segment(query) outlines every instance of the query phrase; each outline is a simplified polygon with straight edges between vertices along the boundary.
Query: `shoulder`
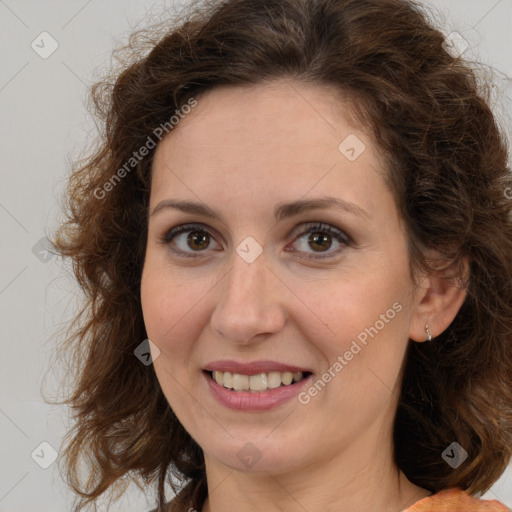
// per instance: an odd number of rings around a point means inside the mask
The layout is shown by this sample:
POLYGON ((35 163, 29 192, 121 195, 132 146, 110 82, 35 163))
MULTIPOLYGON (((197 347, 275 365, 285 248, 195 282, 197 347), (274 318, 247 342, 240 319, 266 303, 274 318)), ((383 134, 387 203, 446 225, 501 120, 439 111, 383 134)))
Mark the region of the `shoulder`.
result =
POLYGON ((466 491, 456 488, 455 489, 445 490, 423 499, 413 505, 402 512, 511 512, 508 508, 497 500, 484 500, 471 496, 466 491))

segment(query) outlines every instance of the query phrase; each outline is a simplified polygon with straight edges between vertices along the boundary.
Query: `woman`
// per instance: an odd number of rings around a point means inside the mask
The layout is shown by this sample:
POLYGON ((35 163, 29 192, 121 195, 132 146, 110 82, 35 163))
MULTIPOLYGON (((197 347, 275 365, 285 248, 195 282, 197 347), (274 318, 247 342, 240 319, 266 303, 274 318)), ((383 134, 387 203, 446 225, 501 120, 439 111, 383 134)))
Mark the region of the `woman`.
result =
POLYGON ((69 400, 77 419, 64 454, 70 483, 81 498, 78 510, 130 477, 139 476, 145 486, 158 479, 158 510, 342 510, 346 511, 507 510, 503 504, 476 498, 496 481, 510 460, 512 441, 512 232, 506 145, 473 69, 446 49, 442 34, 432 27, 418 5, 404 0, 233 0, 200 5, 143 52, 136 37, 130 42, 134 57, 113 80, 95 86, 94 97, 105 126, 105 138, 93 157, 74 172, 69 185, 69 219, 55 239, 61 254, 71 257, 87 302, 68 339, 79 375, 69 400), (77 466, 87 455, 91 474, 83 484, 77 466), (165 505, 165 482, 179 495, 165 505))

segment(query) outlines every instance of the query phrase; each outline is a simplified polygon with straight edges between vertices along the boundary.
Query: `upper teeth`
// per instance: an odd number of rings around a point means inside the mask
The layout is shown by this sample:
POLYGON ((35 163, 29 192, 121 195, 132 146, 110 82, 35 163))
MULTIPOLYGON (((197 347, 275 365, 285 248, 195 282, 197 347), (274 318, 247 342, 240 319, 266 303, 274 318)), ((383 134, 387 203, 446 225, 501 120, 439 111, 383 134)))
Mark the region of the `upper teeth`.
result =
POLYGON ((252 376, 227 372, 213 371, 213 379, 219 384, 229 389, 233 389, 239 391, 244 390, 261 391, 278 387, 282 385, 289 385, 293 382, 297 382, 303 378, 303 372, 298 372, 294 373, 290 372, 281 372, 275 371, 267 373, 262 373, 252 376))

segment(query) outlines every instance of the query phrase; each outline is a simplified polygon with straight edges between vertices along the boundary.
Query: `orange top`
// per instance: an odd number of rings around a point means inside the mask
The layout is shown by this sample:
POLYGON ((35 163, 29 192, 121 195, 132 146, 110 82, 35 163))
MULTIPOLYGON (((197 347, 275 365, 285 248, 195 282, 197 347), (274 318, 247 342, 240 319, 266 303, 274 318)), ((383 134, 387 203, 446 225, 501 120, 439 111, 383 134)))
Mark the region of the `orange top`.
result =
POLYGON ((461 489, 456 488, 439 492, 431 496, 424 498, 402 512, 511 512, 508 508, 497 500, 483 500, 473 497, 461 489))
MULTIPOLYGON (((512 512, 511 510, 497 500, 483 500, 473 497, 466 492, 458 488, 442 491, 422 499, 401 512, 512 512)), ((178 501, 178 496, 183 496, 182 492, 167 504, 166 503, 165 512, 186 512, 192 509, 192 503, 188 497, 185 501, 178 501)), ((157 512, 156 508, 149 512, 157 512)), ((198 510, 202 509, 201 505, 198 510)))

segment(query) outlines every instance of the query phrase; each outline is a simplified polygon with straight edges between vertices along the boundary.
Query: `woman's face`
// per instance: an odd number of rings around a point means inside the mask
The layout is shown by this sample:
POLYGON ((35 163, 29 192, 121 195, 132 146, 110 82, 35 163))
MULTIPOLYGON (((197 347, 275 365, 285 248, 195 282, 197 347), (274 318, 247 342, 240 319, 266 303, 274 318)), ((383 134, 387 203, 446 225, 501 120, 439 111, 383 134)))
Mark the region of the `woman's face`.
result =
POLYGON ((382 177, 383 162, 372 139, 341 114, 340 101, 328 88, 281 80, 249 88, 214 88, 199 98, 197 105, 157 147, 153 165, 148 238, 141 290, 143 313, 149 339, 156 345, 154 368, 166 398, 182 424, 202 448, 208 461, 244 471, 279 473, 336 458, 342 454, 353 459, 354 469, 369 463, 377 450, 391 450, 391 436, 401 369, 417 302, 410 277, 406 241, 394 200, 382 177), (220 383, 214 382, 209 373, 215 370, 220 383))

